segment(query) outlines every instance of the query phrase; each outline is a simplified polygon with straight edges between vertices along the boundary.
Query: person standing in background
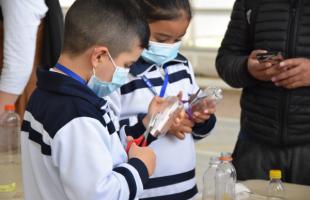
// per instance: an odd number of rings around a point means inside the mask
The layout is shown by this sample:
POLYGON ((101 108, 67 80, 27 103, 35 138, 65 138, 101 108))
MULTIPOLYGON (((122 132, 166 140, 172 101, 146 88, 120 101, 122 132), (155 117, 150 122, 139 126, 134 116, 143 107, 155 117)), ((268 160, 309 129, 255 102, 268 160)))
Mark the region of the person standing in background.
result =
POLYGON ((243 88, 241 99, 241 128, 238 140, 234 150, 233 157, 239 180, 254 179, 268 179, 268 170, 273 169, 281 169, 283 173, 283 181, 310 185, 310 175, 307 171, 310 167, 310 162, 306 159, 310 152, 310 65, 310 31, 309 27, 310 15, 310 5, 309 1, 295 0, 236 0, 231 16, 231 20, 216 59, 216 67, 220 77, 232 87, 243 88), (270 61, 260 63, 256 56, 260 53, 273 52, 282 52, 284 60, 276 64, 270 61))
POLYGON ((0 3, 3 20, 3 29, 4 33, 3 38, 3 64, 0 79, 0 116, 3 112, 5 104, 15 104, 16 101, 19 95, 21 95, 31 75, 35 52, 37 31, 41 21, 44 17, 47 10, 44 0, 9 0, 11 1, 1 0, 0 3))
POLYGON ((0 5, 2 13, 1 28, 0 34, 3 34, 0 40, 1 42, 0 60, 4 60, 0 66, 0 116, 4 110, 4 105, 17 103, 17 112, 22 116, 28 99, 35 87, 36 78, 33 66, 41 65, 48 66, 53 66, 56 62, 60 54, 63 35, 63 17, 58 0, 0 0, 0 5))

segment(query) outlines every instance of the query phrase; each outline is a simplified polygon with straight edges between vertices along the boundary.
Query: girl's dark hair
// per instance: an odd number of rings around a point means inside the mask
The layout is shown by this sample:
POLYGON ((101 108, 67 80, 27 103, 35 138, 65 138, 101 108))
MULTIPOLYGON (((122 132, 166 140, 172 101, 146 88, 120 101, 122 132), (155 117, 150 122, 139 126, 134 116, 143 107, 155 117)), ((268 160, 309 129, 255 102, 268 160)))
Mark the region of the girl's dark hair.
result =
POLYGON ((137 0, 137 2, 148 21, 148 22, 152 22, 162 20, 172 20, 181 17, 182 13, 181 11, 185 11, 185 13, 190 21, 191 17, 192 19, 192 13, 190 4, 189 0, 137 0))

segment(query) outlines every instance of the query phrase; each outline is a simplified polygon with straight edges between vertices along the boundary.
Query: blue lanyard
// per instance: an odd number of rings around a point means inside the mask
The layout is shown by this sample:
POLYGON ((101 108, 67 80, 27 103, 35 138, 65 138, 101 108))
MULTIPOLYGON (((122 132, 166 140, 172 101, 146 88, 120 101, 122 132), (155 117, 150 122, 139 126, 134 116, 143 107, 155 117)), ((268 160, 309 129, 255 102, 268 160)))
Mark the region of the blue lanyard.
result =
MULTIPOLYGON (((160 92, 160 97, 164 97, 169 81, 169 76, 167 68, 165 68, 165 76, 163 85, 160 92)), ((154 88, 154 87, 150 80, 144 75, 143 74, 142 78, 145 83, 147 86, 155 96, 159 96, 158 95, 155 89, 154 88)))
POLYGON ((55 66, 55 68, 59 70, 67 75, 85 85, 86 85, 86 81, 83 79, 77 74, 72 71, 66 67, 58 63, 55 66))

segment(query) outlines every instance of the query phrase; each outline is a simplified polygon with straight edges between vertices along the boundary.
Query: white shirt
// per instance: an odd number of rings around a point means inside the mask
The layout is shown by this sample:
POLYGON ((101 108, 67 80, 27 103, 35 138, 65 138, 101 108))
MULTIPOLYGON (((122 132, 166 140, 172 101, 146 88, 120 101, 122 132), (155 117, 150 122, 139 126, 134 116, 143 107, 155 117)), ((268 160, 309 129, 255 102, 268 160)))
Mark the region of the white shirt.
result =
POLYGON ((41 21, 48 9, 43 0, 0 0, 0 4, 3 16, 4 28, 3 67, 0 78, 0 91, 18 95, 22 93, 28 81, 32 71, 36 47, 36 43, 38 27, 41 21))

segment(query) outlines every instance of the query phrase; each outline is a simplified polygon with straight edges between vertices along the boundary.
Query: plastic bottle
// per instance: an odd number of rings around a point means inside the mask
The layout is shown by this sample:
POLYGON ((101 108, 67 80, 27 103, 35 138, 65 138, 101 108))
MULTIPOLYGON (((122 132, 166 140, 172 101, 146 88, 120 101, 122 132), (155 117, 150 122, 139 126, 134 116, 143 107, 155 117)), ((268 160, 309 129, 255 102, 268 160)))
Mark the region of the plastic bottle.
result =
POLYGON ((5 112, 0 118, 0 199, 11 199, 15 196, 18 181, 21 177, 20 160, 20 139, 19 141, 20 133, 20 119, 17 113, 15 113, 15 105, 5 105, 5 112))
POLYGON ((216 156, 214 156, 210 158, 209 165, 208 169, 205 172, 203 178, 203 194, 202 199, 205 200, 215 200, 215 180, 216 170, 220 162, 219 158, 216 156))
POLYGON ((268 199, 271 200, 281 200, 285 199, 285 191, 283 182, 281 181, 282 175, 281 170, 270 170, 269 175, 270 177, 270 181, 268 187, 268 199))
POLYGON ((235 168, 234 167, 231 162, 232 158, 230 153, 221 153, 220 159, 221 163, 219 164, 217 169, 216 172, 216 179, 215 183, 216 187, 216 200, 236 200, 235 187, 237 177, 235 168))

